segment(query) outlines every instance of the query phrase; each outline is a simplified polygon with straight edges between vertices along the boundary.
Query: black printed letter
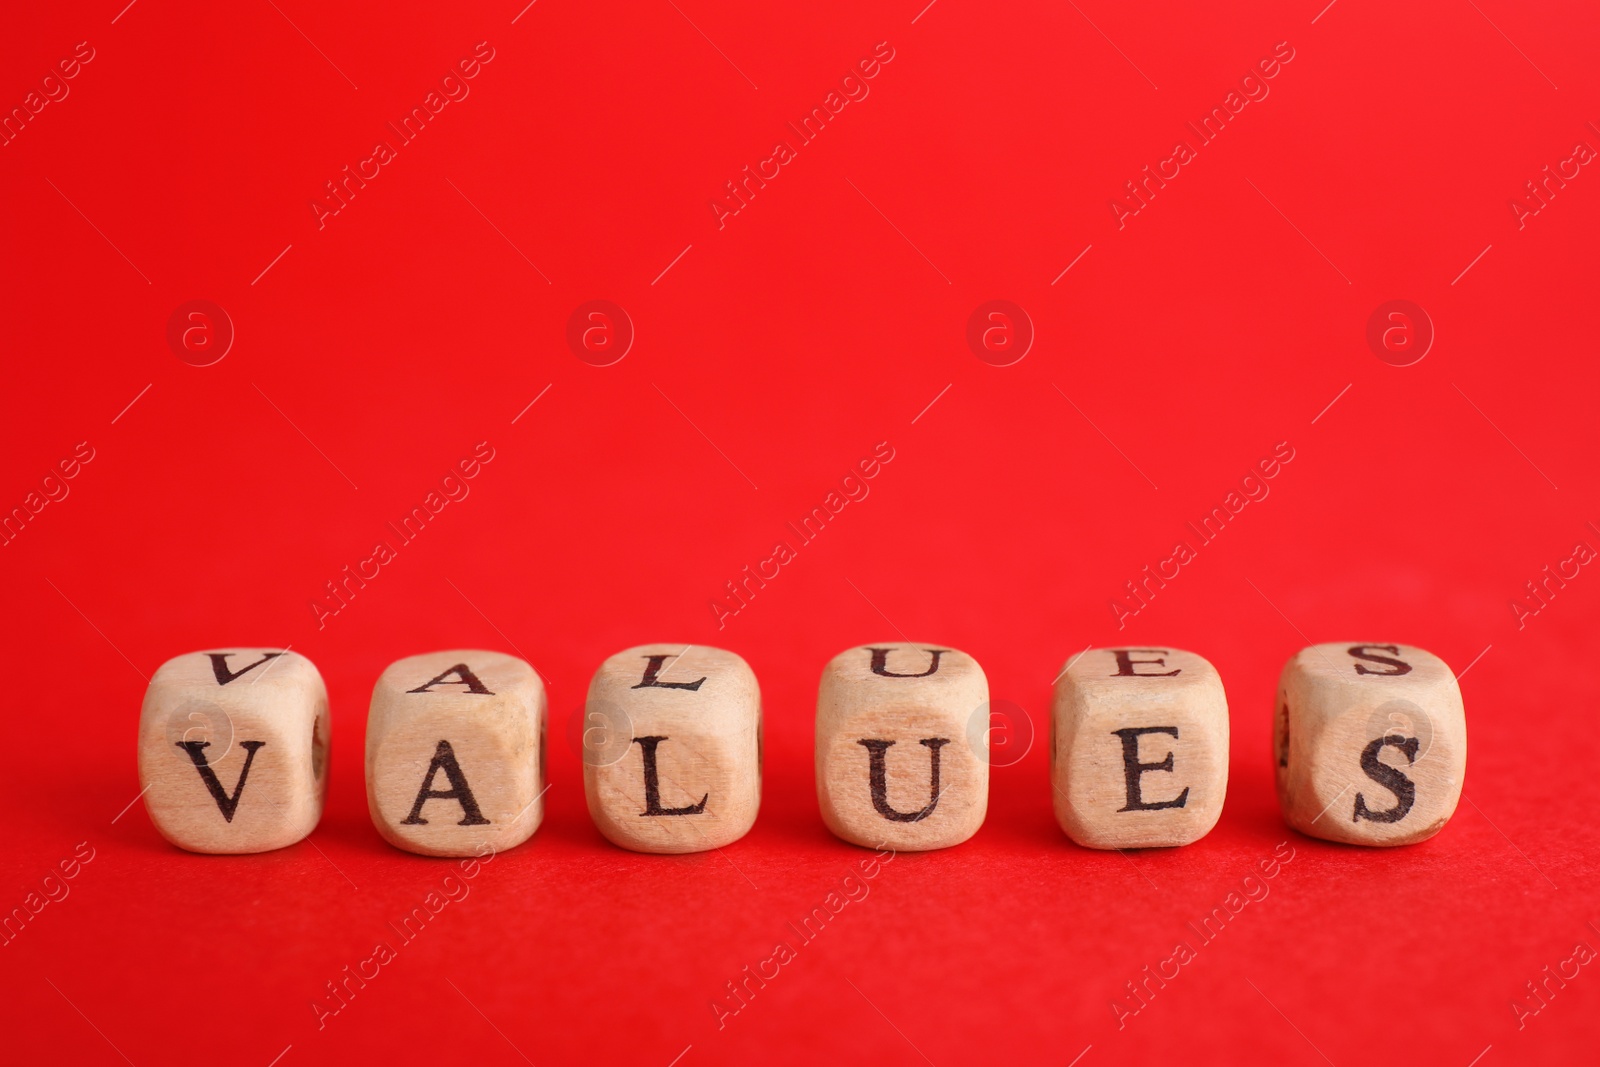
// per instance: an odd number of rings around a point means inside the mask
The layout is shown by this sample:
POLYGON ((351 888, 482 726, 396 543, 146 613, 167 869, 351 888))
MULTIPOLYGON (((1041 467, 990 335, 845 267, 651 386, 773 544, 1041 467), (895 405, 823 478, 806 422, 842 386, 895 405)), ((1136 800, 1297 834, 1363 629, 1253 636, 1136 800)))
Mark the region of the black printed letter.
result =
POLYGON ((632 739, 641 745, 644 763, 644 778, 647 810, 640 816, 667 816, 703 814, 709 797, 708 793, 696 804, 675 808, 663 808, 660 803, 659 780, 656 755, 657 745, 668 738, 664 736, 646 736, 632 739))
POLYGON ((283 654, 282 652, 272 652, 263 654, 262 658, 255 662, 236 671, 231 671, 226 660, 235 653, 208 653, 218 686, 224 685, 266 662, 283 654))
POLYGON ((1412 670, 1412 666, 1399 659, 1372 654, 1369 649, 1377 649, 1389 652, 1393 657, 1399 654, 1398 646, 1375 646, 1353 646, 1346 651, 1354 658, 1397 668, 1393 670, 1373 670, 1360 663, 1355 664, 1354 668, 1357 674, 1365 675, 1394 676, 1407 674, 1412 670))
MULTIPOLYGON (((473 794, 455 758, 451 744, 446 740, 439 740, 436 751, 410 813, 402 822, 403 825, 425 825, 428 821, 420 816, 426 801, 433 799, 455 799, 460 803, 465 816, 457 825, 488 825, 490 821, 482 816, 473 794), (441 791, 432 788, 435 777, 442 768, 452 788, 441 791)), ((465 677, 472 678, 472 684, 477 685, 477 681, 462 665, 451 670, 465 672, 465 677)), ((476 691, 488 692, 480 687, 476 691)))
POLYGON ((886 658, 891 649, 869 648, 871 655, 871 672, 884 677, 899 678, 915 678, 929 676, 937 672, 941 656, 946 650, 923 650, 931 654, 931 663, 928 669, 916 674, 904 674, 889 671, 886 666, 886 658))
POLYGON ((1140 775, 1150 771, 1172 771, 1174 767, 1174 754, 1170 751, 1162 762, 1154 763, 1143 763, 1138 760, 1139 737, 1144 734, 1159 733, 1169 734, 1175 738, 1179 738, 1179 729, 1174 726, 1149 727, 1120 729, 1112 732, 1121 738, 1122 745, 1127 801, 1126 806, 1118 811, 1155 810, 1184 807, 1189 789, 1187 785, 1175 799, 1161 802, 1147 803, 1141 799, 1140 775))
MULTIPOLYGON (((869 785, 874 808, 885 818, 897 822, 914 822, 923 820, 934 812, 940 797, 940 748, 949 742, 948 738, 929 738, 918 742, 931 750, 930 801, 922 810, 914 812, 900 812, 890 806, 887 795, 886 750, 897 742, 888 740, 862 739, 857 742, 868 749, 870 754, 869 785)), ((938 653, 934 653, 936 666, 938 653)))
POLYGON ((256 751, 265 745, 265 741, 241 741, 240 745, 248 753, 231 797, 226 794, 214 770, 209 765, 203 751, 211 742, 182 741, 174 743, 187 752, 227 822, 231 823, 239 802, 256 751))
POLYGON ((692 691, 697 691, 707 678, 703 677, 693 682, 661 682, 657 680, 663 661, 670 657, 666 654, 644 656, 648 661, 642 682, 630 688, 636 689, 654 687, 680 689, 692 691))
POLYGON ((1379 761, 1378 754, 1386 746, 1396 747, 1406 756, 1408 763, 1414 763, 1420 740, 1397 735, 1387 735, 1369 743, 1361 753, 1360 765, 1369 778, 1388 789, 1395 795, 1397 802, 1393 808, 1376 811, 1368 809, 1362 794, 1357 793, 1352 822, 1366 820, 1383 823, 1394 823, 1404 818, 1414 804, 1416 786, 1402 772, 1379 761))
POLYGON ((1111 649, 1118 663, 1118 671, 1112 676, 1163 677, 1176 676, 1181 672, 1181 668, 1165 672, 1138 672, 1135 666, 1147 664, 1164 666, 1164 658, 1137 660, 1131 660, 1131 653, 1159 653, 1163 656, 1168 653, 1164 650, 1150 649, 1111 649))
POLYGON ((465 663, 453 666, 435 678, 408 693, 427 693, 432 686, 440 684, 464 684, 469 688, 464 692, 483 695, 493 695, 469 668, 465 663), (457 681, 447 682, 443 681, 453 674, 458 675, 457 681))

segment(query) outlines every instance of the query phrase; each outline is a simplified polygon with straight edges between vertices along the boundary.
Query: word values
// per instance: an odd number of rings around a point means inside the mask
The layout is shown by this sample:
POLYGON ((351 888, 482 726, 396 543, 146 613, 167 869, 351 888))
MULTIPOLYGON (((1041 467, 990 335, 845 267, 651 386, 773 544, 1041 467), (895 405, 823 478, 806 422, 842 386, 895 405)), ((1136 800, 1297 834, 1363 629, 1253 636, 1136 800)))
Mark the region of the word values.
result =
POLYGON ((838 89, 829 91, 818 105, 796 123, 788 121, 787 128, 793 135, 775 143, 768 157, 753 165, 744 165, 740 177, 725 183, 727 194, 708 201, 719 230, 725 227, 727 219, 740 213, 760 190, 782 173, 782 168, 798 158, 798 149, 809 144, 853 102, 862 102, 868 95, 871 87, 866 83, 881 73, 881 67, 891 62, 897 54, 887 41, 877 44, 871 56, 861 59, 840 81, 838 89))
POLYGON ((337 215, 347 207, 359 191, 382 173, 382 169, 399 157, 398 149, 408 145, 453 102, 462 102, 470 93, 469 83, 497 56, 495 50, 485 41, 476 45, 472 54, 462 59, 441 78, 437 90, 430 90, 410 112, 387 126, 394 138, 376 141, 369 157, 342 168, 341 177, 325 181, 325 194, 308 202, 319 231, 325 228, 327 219, 337 215))
POLYGON ((856 466, 840 479, 839 488, 828 492, 821 502, 800 519, 797 526, 793 521, 787 524, 788 531, 794 535, 792 541, 787 537, 776 542, 770 555, 753 566, 745 564, 739 577, 725 582, 726 599, 713 598, 708 602, 718 630, 725 628, 727 619, 740 613, 766 584, 780 575, 783 567, 798 558, 798 549, 809 545, 850 503, 863 501, 871 491, 867 483, 895 458, 895 449, 886 441, 877 444, 872 455, 860 460, 856 466))
POLYGON ((1199 150, 1214 141, 1231 121, 1235 121, 1250 103, 1264 101, 1271 92, 1267 82, 1276 77, 1296 56, 1295 50, 1285 40, 1274 46, 1274 53, 1262 59, 1238 81, 1238 89, 1229 91, 1218 105, 1196 122, 1185 123, 1193 138, 1192 142, 1187 138, 1178 141, 1167 158, 1143 167, 1142 176, 1125 181, 1126 196, 1113 197, 1108 203, 1118 230, 1125 228, 1127 219, 1141 212, 1160 190, 1182 173, 1182 168, 1199 157, 1199 150))

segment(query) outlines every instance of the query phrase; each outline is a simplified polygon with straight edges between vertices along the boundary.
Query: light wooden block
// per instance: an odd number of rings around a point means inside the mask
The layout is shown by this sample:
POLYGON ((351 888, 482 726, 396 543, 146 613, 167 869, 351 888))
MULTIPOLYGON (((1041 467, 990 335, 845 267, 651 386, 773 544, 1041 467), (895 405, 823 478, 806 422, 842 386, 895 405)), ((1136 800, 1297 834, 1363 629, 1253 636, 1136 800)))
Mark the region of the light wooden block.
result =
POLYGON ((731 652, 706 646, 665 643, 633 647, 608 658, 592 677, 585 709, 583 758, 586 800, 594 824, 607 839, 624 848, 647 853, 689 853, 722 847, 742 837, 755 824, 761 792, 761 699, 757 679, 745 660, 731 652))
POLYGON ((1466 757, 1466 732, 1463 703, 1455 675, 1441 659, 1420 648, 1395 644, 1338 642, 1305 647, 1288 661, 1280 677, 1274 729, 1277 794, 1287 823, 1303 833, 1339 842, 1384 846, 1411 844, 1434 836, 1452 816, 1462 790, 1466 757))
POLYGON ((1219 674, 1207 660, 1189 651, 1154 648, 1110 648, 1089 650, 1071 660, 1055 684, 1052 717, 1051 771, 1056 818, 1073 842, 1092 848, 1133 848, 1186 845, 1201 838, 1215 826, 1223 806, 1228 779, 1229 725, 1226 699, 1219 674))
POLYGON ((989 693, 986 677, 976 661, 964 653, 936 643, 883 643, 850 649, 831 660, 824 670, 819 688, 815 743, 817 789, 824 822, 834 834, 854 844, 908 851, 944 848, 964 842, 977 831, 986 815, 989 775, 986 747, 989 693))
POLYGON ((309 834, 321 818, 327 787, 329 720, 326 688, 315 666, 305 657, 287 650, 237 647, 180 655, 161 665, 149 684, 141 710, 138 761, 145 805, 158 831, 174 845, 200 853, 247 853, 267 851, 293 844, 309 834))
POLYGON ((370 815, 380 834, 393 846, 427 856, 479 855, 484 844, 502 852, 525 841, 541 824, 545 783, 546 694, 541 680, 528 662, 502 653, 478 650, 450 650, 408 657, 389 665, 375 684, 368 717, 366 743, 366 782, 370 815))

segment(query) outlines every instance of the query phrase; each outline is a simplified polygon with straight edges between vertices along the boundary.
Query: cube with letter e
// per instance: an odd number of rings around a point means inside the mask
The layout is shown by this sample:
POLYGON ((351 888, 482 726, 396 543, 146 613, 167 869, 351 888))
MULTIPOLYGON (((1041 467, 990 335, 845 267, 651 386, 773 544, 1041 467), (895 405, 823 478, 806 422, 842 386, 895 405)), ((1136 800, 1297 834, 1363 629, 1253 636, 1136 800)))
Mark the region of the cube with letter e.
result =
POLYGON ((1206 659, 1192 653, 1167 647, 1090 649, 1070 661, 1055 685, 1052 719, 1051 773, 1057 822, 1074 842, 1092 848, 1131 848, 1187 845, 1208 833, 1220 817, 1228 780, 1229 726, 1226 699, 1218 672, 1206 659))

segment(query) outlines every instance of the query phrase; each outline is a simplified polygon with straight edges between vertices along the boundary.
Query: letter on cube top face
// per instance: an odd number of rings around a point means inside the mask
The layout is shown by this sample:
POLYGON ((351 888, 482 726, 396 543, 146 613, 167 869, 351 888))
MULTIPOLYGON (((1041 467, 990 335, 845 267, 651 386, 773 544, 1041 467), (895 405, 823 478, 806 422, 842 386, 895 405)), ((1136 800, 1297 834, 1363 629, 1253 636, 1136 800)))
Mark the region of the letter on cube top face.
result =
POLYGON ((1051 774, 1057 820, 1076 843, 1097 849, 1186 845, 1208 834, 1220 816, 1226 793, 1229 755, 1229 719, 1224 689, 1216 669, 1200 656, 1168 647, 1093 649, 1071 659, 1055 685, 1052 725, 1051 774))
POLYGON ((660 643, 630 648, 607 659, 592 678, 585 710, 583 745, 585 791, 591 817, 603 835, 618 846, 649 853, 687 853, 721 847, 740 838, 753 826, 759 806, 761 783, 761 699, 756 677, 742 657, 720 649, 681 643, 660 643))
POLYGON ((982 824, 987 809, 989 770, 984 740, 988 729, 988 686, 983 671, 971 657, 940 643, 885 642, 851 649, 835 657, 824 669, 819 690, 815 745, 817 788, 824 821, 831 831, 846 841, 871 848, 886 845, 897 850, 928 850, 956 845, 970 838, 982 824))
POLYGON ((1400 845, 1423 841, 1437 833, 1454 812, 1464 783, 1466 732, 1463 703, 1455 677, 1443 660, 1419 648, 1391 643, 1338 642, 1305 647, 1287 662, 1280 678, 1274 720, 1274 759, 1279 800, 1287 823, 1301 832, 1334 841, 1371 845, 1400 845))
POLYGON ((375 684, 369 713, 366 744, 366 782, 370 813, 380 834, 395 847, 427 856, 476 856, 485 844, 503 852, 531 837, 542 819, 545 766, 546 697, 542 681, 527 662, 505 654, 479 650, 453 650, 408 657, 388 666, 375 684))
POLYGON ((178 656, 162 665, 151 680, 142 706, 139 737, 139 774, 146 807, 158 831, 170 842, 191 851, 207 853, 257 853, 293 844, 311 832, 321 817, 327 786, 329 722, 326 688, 314 664, 299 654, 280 649, 236 646, 178 656))

